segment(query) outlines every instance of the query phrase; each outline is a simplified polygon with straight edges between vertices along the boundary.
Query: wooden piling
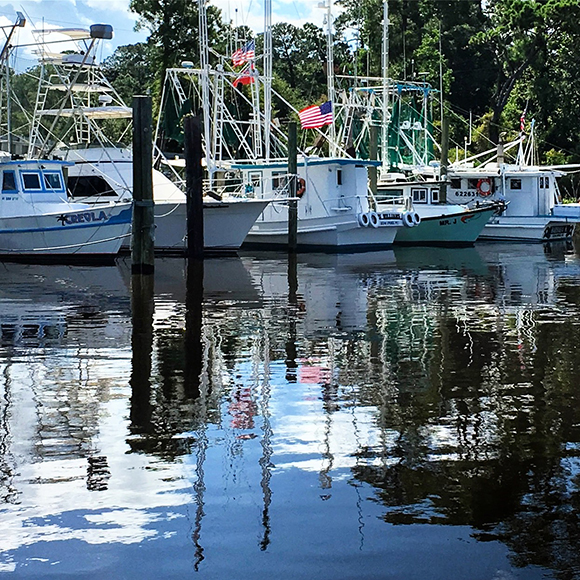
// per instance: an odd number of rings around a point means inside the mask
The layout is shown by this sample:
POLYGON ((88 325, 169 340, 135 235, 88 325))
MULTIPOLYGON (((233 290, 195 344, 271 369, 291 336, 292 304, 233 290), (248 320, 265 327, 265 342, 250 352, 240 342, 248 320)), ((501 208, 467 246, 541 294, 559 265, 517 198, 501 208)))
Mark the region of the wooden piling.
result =
POLYGON ((152 175, 152 113, 151 96, 135 96, 133 100, 133 211, 131 254, 132 262, 131 270, 133 274, 152 274, 154 270, 154 209, 152 175))
POLYGON ((297 233, 298 211, 297 188, 297 124, 293 120, 288 127, 288 173, 290 181, 290 185, 289 194, 290 198, 288 209, 288 252, 296 252, 297 248, 297 233))
POLYGON ((130 381, 131 389, 130 409, 131 431, 135 433, 150 433, 152 429, 151 421, 153 409, 151 402, 151 386, 150 382, 152 363, 153 327, 154 301, 154 275, 133 275, 131 281, 132 341, 132 368, 130 381))
POLYGON ((187 220, 187 258, 199 260, 203 259, 204 253, 203 193, 203 178, 202 157, 203 159, 201 124, 199 117, 189 115, 184 118, 184 135, 186 174, 187 220))

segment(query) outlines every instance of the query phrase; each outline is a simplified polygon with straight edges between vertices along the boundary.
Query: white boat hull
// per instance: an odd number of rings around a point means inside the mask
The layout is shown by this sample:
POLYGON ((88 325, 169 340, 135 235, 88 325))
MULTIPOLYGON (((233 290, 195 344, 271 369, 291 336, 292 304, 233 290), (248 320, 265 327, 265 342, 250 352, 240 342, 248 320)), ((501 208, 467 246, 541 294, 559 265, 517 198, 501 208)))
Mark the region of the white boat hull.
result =
MULTIPOLYGON (((268 204, 268 200, 241 200, 237 201, 217 202, 204 202, 204 247, 206 251, 214 253, 225 253, 234 252, 239 249, 253 224, 268 204)), ((155 250, 167 253, 183 253, 187 247, 187 209, 185 203, 155 202, 155 250)))
MULTIPOLYGON (((398 227, 394 225, 383 227, 363 227, 349 215, 349 219, 338 221, 335 217, 325 218, 301 219, 298 223, 297 243, 299 248, 308 249, 339 250, 365 250, 392 247, 398 227)), ((247 236, 244 246, 281 247, 287 247, 288 241, 288 223, 283 221, 258 221, 254 225, 247 236)))
POLYGON ((574 230, 575 224, 564 219, 558 219, 551 216, 539 217, 526 216, 521 218, 514 217, 499 216, 491 219, 484 228, 478 239, 488 241, 507 241, 540 242, 569 239, 572 235, 574 230))
POLYGON ((114 257, 118 253, 122 243, 129 235, 132 211, 131 204, 115 204, 96 208, 70 209, 56 213, 41 213, 23 216, 9 216, 0 218, 0 255, 10 257, 43 257, 56 256, 61 258, 67 257, 114 257))

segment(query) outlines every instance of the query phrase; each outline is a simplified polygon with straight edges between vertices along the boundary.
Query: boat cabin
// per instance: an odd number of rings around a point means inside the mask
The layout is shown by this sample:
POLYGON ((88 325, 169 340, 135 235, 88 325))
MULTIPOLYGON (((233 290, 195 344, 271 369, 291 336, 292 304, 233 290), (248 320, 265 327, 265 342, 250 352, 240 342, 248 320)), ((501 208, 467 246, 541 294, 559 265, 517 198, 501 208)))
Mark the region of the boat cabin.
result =
POLYGON ((63 166, 73 165, 60 161, 14 160, 0 163, 1 202, 0 207, 0 215, 12 215, 11 206, 17 202, 37 203, 42 202, 61 202, 67 199, 67 192, 63 166))
POLYGON ((562 174, 553 170, 546 170, 530 167, 525 168, 505 167, 502 171, 490 169, 486 167, 482 169, 464 170, 449 173, 448 182, 447 198, 450 203, 461 203, 471 205, 476 205, 484 201, 499 201, 508 202, 503 215, 508 216, 543 216, 550 215, 554 206, 559 201, 559 193, 556 178, 562 174))

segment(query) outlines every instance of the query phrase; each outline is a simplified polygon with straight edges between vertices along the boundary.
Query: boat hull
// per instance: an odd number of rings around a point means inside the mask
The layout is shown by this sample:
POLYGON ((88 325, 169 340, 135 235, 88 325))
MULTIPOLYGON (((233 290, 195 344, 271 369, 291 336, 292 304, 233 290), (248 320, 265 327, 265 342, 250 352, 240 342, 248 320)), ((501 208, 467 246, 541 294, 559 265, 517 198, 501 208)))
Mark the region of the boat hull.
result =
MULTIPOLYGON (((297 243, 299 249, 310 250, 339 251, 363 251, 387 248, 392 246, 399 227, 392 225, 381 227, 363 227, 356 221, 349 219, 338 221, 333 217, 329 219, 322 218, 304 219, 298 220, 297 243)), ((245 247, 276 248, 288 246, 288 223, 283 221, 262 221, 258 220, 250 231, 243 246, 245 247)))
MULTIPOLYGON (((241 200, 218 202, 204 202, 204 250, 209 253, 233 253, 239 249, 253 224, 268 204, 268 200, 241 200)), ((155 202, 155 250, 161 253, 174 254, 183 254, 187 248, 187 209, 185 203, 155 202)))
POLYGON ((562 219, 555 219, 551 216, 539 217, 530 217, 526 216, 522 218, 499 216, 494 218, 486 225, 481 234, 479 239, 487 241, 498 241, 543 242, 570 239, 574 232, 575 223, 562 219))
POLYGON ((118 253, 122 243, 129 235, 132 213, 131 204, 114 204, 96 208, 78 209, 68 209, 64 211, 23 216, 0 217, 0 257, 18 259, 54 258, 59 261, 68 258, 74 260, 114 258, 118 253))
POLYGON ((417 226, 400 228, 395 239, 395 245, 430 245, 453 246, 470 245, 474 244, 495 212, 496 207, 467 210, 447 215, 421 217, 421 223, 417 226))

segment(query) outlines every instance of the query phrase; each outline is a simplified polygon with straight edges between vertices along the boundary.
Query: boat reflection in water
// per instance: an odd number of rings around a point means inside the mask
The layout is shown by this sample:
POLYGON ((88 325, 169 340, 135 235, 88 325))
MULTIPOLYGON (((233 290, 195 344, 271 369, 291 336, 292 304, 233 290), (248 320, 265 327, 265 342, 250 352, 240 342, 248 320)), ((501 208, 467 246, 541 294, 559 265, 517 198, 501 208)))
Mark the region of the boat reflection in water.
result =
POLYGON ((103 270, 89 283, 78 279, 84 268, 53 275, 46 269, 6 270, 0 290, 1 345, 0 484, 0 572, 22 577, 131 578, 227 578, 490 578, 570 578, 580 575, 578 506, 580 454, 580 362, 576 354, 580 338, 580 259, 567 247, 480 245, 463 249, 406 248, 357 255, 263 254, 204 261, 203 272, 179 259, 157 260, 155 285, 131 280, 127 264, 103 270), (24 327, 34 322, 57 329, 30 340, 24 327), (42 309, 34 305, 43 294, 50 297, 42 309))

